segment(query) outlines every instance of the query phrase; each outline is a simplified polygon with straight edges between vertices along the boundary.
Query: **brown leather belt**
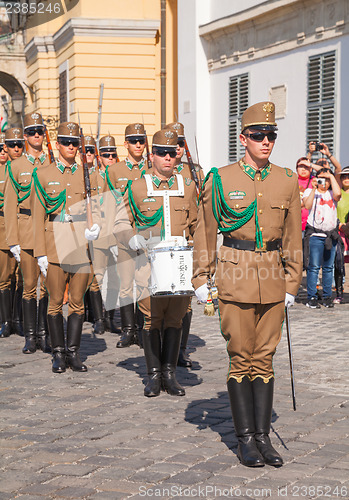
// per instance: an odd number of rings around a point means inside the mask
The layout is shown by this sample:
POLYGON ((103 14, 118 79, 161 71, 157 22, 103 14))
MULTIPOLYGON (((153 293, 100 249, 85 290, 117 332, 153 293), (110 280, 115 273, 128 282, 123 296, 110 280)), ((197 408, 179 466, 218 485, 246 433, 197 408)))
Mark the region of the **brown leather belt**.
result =
POLYGON ((2 216, 3 218, 4 214, 4 213, 1 209, 0 212, 0 216, 2 216))
POLYGON ((280 239, 264 242, 262 248, 257 248, 257 245, 255 241, 235 239, 236 238, 230 238, 224 235, 223 245, 228 247, 235 248, 240 250, 244 250, 260 252, 273 251, 278 250, 282 248, 282 240, 280 239))

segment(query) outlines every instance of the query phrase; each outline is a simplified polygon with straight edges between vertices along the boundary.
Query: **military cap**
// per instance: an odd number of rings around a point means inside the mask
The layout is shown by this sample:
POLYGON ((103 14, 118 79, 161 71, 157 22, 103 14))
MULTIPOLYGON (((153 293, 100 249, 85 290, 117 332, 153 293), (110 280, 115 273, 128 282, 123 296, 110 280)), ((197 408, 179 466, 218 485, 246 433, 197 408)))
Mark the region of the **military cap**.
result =
POLYGON ((102 137, 99 142, 99 149, 101 150, 105 149, 117 151, 116 150, 115 138, 113 136, 109 135, 102 137))
POLYGON ((8 129, 5 132, 5 142, 8 141, 12 141, 17 140, 24 141, 23 132, 22 128, 16 127, 8 129))
POLYGON ((175 131, 177 134, 179 139, 181 136, 181 138, 184 137, 184 126, 182 123, 178 122, 174 122, 167 124, 165 127, 165 129, 169 129, 175 131))
POLYGON ((57 134, 57 138, 74 138, 79 139, 80 137, 79 125, 77 123, 71 122, 64 122, 59 125, 57 134))
POLYGON ((25 115, 23 120, 24 128, 24 132, 27 128, 32 127, 44 127, 44 125, 42 117, 40 113, 34 112, 35 113, 30 113, 25 115))
POLYGON ((176 132, 172 130, 168 129, 163 129, 159 131, 158 131, 154 134, 153 139, 152 146, 166 148, 172 148, 176 149, 177 148, 177 144, 178 136, 176 132))
POLYGON ((275 113, 275 105, 271 102, 267 101, 265 102, 260 102, 249 107, 245 111, 242 116, 241 125, 241 129, 242 133, 246 128, 257 128, 263 130, 276 130, 275 113))
POLYGON ((5 142, 5 133, 0 133, 0 145, 3 145, 5 142))
POLYGON ((140 123, 133 123, 135 124, 130 124, 126 127, 125 132, 125 139, 132 136, 145 136, 145 132, 144 125, 140 123))
POLYGON ((91 147, 95 147, 96 145, 95 139, 90 135, 86 135, 88 136, 84 136, 84 139, 85 147, 89 146, 91 147))

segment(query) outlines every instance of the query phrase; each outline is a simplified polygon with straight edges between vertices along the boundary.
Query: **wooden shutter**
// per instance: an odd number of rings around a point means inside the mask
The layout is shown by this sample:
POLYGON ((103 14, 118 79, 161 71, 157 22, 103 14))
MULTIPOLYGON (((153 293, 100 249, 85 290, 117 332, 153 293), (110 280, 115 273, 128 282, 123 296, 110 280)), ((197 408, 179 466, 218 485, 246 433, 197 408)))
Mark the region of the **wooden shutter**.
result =
POLYGON ((241 126, 241 116, 248 106, 249 98, 249 78, 247 73, 242 75, 238 75, 230 78, 229 83, 229 146, 228 150, 229 158, 229 162, 234 162, 244 155, 244 149, 240 142, 239 137, 241 126))
POLYGON ((60 119, 60 123, 67 121, 67 71, 65 70, 59 74, 59 101, 60 119))

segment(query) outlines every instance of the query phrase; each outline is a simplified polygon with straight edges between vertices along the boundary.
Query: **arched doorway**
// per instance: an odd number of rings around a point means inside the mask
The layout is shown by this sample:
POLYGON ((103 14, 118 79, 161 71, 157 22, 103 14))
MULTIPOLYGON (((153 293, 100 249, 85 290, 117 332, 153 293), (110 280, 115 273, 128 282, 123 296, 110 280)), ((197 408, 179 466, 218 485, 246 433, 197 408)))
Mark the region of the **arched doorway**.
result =
POLYGON ((6 72, 0 71, 0 112, 3 122, 7 122, 7 127, 18 126, 22 126, 22 117, 24 113, 25 103, 25 93, 23 88, 17 79, 12 75, 6 72))

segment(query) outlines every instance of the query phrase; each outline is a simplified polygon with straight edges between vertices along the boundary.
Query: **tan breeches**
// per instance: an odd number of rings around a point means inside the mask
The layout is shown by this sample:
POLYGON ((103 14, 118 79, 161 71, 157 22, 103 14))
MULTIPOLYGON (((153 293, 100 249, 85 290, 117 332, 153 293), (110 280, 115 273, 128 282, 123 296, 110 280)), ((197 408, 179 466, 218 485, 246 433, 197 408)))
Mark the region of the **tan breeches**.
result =
POLYGON ((16 278, 16 261, 12 253, 8 250, 0 250, 0 290, 11 289, 11 281, 14 281, 16 278))
POLYGON ((182 319, 187 311, 190 300, 190 296, 174 296, 158 297, 150 296, 138 302, 138 305, 141 311, 144 315, 144 329, 149 330, 157 329, 161 330, 162 324, 164 329, 170 327, 177 328, 181 328, 182 324, 182 319))
POLYGON ((106 274, 107 290, 105 304, 104 303, 106 310, 115 309, 119 294, 120 282, 117 270, 117 266, 113 256, 109 249, 104 249, 94 248, 93 268, 95 273, 95 277, 90 287, 90 291, 95 292, 102 289, 103 279, 106 274))
POLYGON ((79 272, 79 268, 86 270, 86 265, 80 268, 80 266, 71 266, 70 271, 72 272, 65 271, 57 264, 53 264, 49 263, 47 272, 46 285, 49 296, 48 315, 55 315, 62 313, 63 299, 67 281, 69 280, 69 302, 68 315, 75 313, 82 315, 84 312, 84 296, 87 289, 92 280, 93 276, 93 273, 79 272))
MULTIPOLYGON (((38 265, 37 260, 33 255, 33 250, 23 250, 22 248, 20 255, 21 258, 19 266, 22 274, 23 280, 23 299, 29 300, 37 297, 37 289, 38 279, 40 274, 40 270, 38 265)), ((43 276, 41 273, 40 299, 46 295, 45 281, 43 276)))
POLYGON ((242 376, 246 375, 252 380, 259 376, 266 380, 274 376, 272 361, 277 346, 281 338, 281 334, 284 317, 284 302, 280 302, 268 304, 254 304, 230 302, 219 299, 219 308, 221 327, 221 331, 227 342, 227 349, 230 359, 230 363, 228 375, 228 380, 233 377, 239 380, 242 376))
POLYGON ((144 298, 149 295, 149 288, 150 266, 146 254, 142 251, 138 256, 137 253, 131 250, 125 250, 120 247, 117 262, 117 271, 120 278, 120 305, 122 306, 134 302, 134 285, 136 285, 136 301, 144 298))

